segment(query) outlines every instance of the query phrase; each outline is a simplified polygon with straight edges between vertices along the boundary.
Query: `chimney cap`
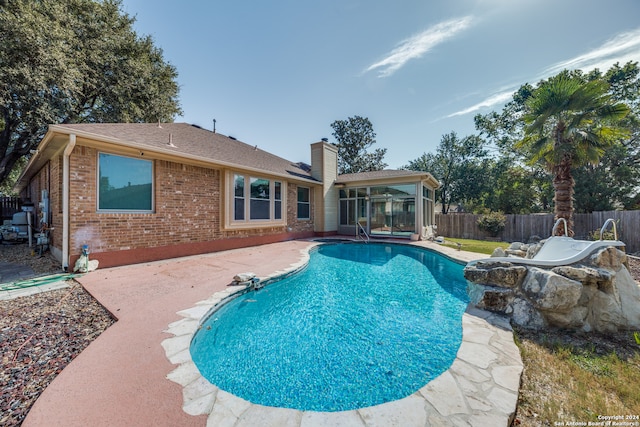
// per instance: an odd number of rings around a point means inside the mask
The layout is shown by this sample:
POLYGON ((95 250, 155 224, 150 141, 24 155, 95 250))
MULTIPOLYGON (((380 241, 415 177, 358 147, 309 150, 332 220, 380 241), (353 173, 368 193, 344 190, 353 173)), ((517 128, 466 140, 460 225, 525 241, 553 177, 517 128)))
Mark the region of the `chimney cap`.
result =
POLYGON ((328 142, 328 138, 324 137, 320 139, 322 140, 320 141, 327 142, 328 142))

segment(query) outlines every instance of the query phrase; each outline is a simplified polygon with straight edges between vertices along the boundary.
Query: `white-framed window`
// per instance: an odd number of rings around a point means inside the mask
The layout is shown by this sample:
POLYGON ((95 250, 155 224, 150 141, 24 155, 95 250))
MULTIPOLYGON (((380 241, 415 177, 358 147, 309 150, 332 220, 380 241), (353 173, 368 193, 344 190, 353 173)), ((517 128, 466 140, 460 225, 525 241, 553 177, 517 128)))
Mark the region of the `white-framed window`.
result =
POLYGON ((367 205, 366 198, 368 195, 367 188, 347 188, 339 190, 339 225, 354 225, 358 222, 366 223, 367 219, 367 205))
POLYGON ((274 219, 278 220, 282 220, 282 183, 278 181, 274 181, 274 219))
POLYGON ((307 220, 310 219, 310 189, 307 187, 300 187, 300 185, 297 189, 297 219, 307 220))
POLYGON ((245 218, 245 177, 241 175, 236 174, 234 177, 234 221, 243 221, 245 218))
POLYGON ((252 220, 267 220, 271 219, 271 211, 272 203, 271 190, 271 184, 270 180, 263 178, 250 177, 250 195, 249 218, 252 220))
POLYGON ((98 190, 97 199, 98 211, 107 212, 153 212, 154 195, 153 180, 153 161, 99 152, 98 157, 98 190))
POLYGON ((284 225, 282 209, 284 200, 283 182, 278 180, 252 174, 229 172, 227 176, 230 182, 228 199, 230 208, 226 225, 231 228, 238 227, 250 227, 258 225, 284 225))

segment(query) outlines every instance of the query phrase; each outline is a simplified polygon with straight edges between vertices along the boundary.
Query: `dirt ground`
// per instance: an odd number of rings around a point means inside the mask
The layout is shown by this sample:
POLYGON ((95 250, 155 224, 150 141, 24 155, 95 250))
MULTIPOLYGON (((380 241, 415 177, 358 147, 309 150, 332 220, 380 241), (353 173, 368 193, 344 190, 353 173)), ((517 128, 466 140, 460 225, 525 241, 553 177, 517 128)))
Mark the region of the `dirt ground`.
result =
POLYGON ((16 244, 9 244, 0 242, 0 263, 9 263, 25 265, 31 268, 37 276, 49 274, 53 274, 62 272, 60 263, 53 258, 49 252, 45 252, 43 256, 39 256, 35 251, 35 247, 31 248, 26 243, 16 244))

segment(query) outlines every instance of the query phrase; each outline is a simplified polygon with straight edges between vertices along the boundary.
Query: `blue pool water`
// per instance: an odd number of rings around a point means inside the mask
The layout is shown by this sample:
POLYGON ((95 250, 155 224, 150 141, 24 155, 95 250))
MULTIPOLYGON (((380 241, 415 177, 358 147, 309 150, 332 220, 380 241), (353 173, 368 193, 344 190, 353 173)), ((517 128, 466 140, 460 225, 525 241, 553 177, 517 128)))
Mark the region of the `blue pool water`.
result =
POLYGON ((462 333, 461 319, 468 302, 461 266, 435 253, 407 245, 342 243, 323 245, 313 252, 306 270, 257 290, 243 294, 212 313, 193 338, 190 349, 193 360, 203 376, 220 388, 253 403, 269 406, 318 411, 338 411, 356 409, 396 400, 410 395, 449 368, 461 343, 462 333))

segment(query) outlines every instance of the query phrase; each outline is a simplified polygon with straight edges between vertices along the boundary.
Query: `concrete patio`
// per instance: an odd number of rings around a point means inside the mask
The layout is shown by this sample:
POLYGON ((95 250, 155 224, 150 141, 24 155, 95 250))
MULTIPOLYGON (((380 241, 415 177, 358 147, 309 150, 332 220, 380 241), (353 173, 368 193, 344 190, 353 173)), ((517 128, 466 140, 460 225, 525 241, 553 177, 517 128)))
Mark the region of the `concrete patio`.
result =
MULTIPOLYGON (((188 361, 168 360, 167 355, 183 352, 185 348, 170 347, 166 352, 161 343, 176 337, 183 347, 188 340, 189 328, 175 328, 179 320, 197 321, 203 310, 189 310, 219 292, 227 295, 232 277, 239 272, 252 271, 262 278, 297 268, 304 260, 311 241, 292 241, 280 243, 158 262, 97 270, 78 279, 83 286, 119 319, 74 360, 41 395, 24 422, 23 426, 121 426, 142 425, 165 426, 283 426, 366 426, 507 425, 509 414, 514 413, 522 364, 509 327, 503 320, 477 310, 468 310, 463 319, 463 342, 455 362, 449 370, 414 394, 398 401, 359 410, 336 413, 304 412, 253 405, 212 386, 196 387, 204 394, 193 393, 195 377, 188 382, 179 370, 189 370, 188 361), (193 403, 196 399, 206 402, 195 412, 193 403), (188 415, 182 405, 190 412, 201 415, 188 415)), ((427 242, 415 242, 430 248, 446 251, 449 256, 468 261, 479 256, 446 248, 427 242)))

